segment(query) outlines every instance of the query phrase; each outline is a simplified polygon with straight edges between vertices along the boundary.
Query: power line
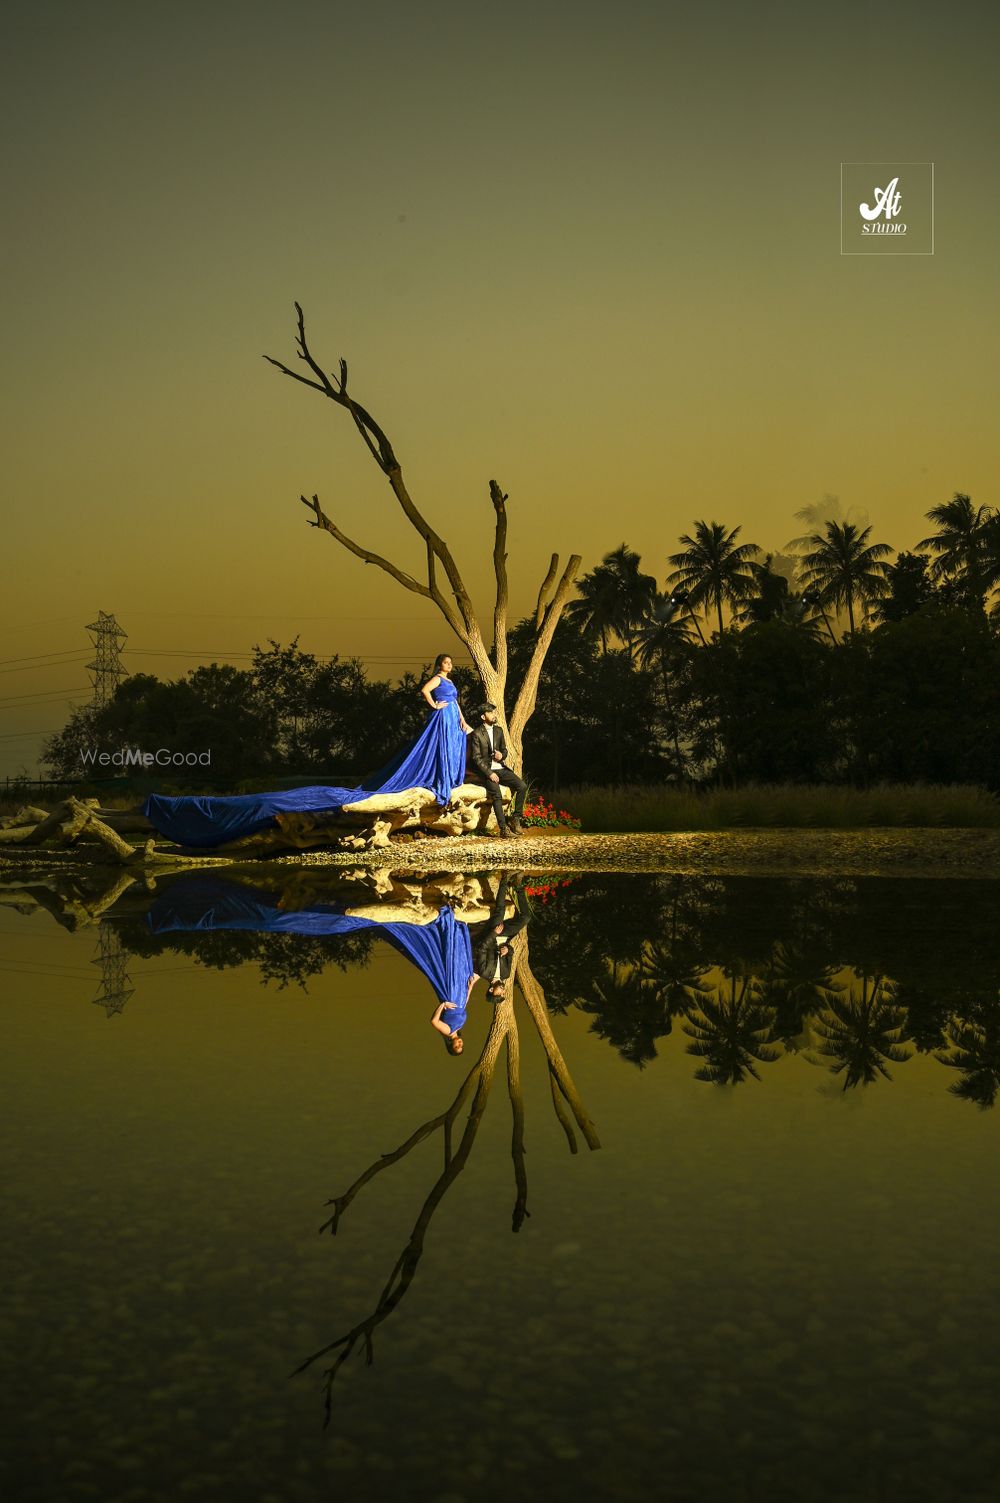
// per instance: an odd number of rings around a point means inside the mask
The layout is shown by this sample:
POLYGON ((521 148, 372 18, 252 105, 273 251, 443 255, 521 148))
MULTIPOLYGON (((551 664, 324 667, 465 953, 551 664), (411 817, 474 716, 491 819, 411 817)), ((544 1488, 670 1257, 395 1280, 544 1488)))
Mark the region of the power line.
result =
POLYGON ((86 649, 64 649, 57 653, 41 654, 37 658, 61 658, 63 662, 45 662, 24 658, 20 659, 0 660, 1 663, 22 664, 27 664, 27 667, 4 667, 0 669, 3 673, 16 672, 29 672, 36 669, 40 671, 46 668, 62 666, 62 663, 86 656, 86 649))
MULTIPOLYGON (((0 739, 5 740, 22 738, 28 736, 39 735, 46 736, 54 734, 65 729, 66 723, 63 723, 42 728, 36 728, 32 730, 15 732, 11 733, 7 732, 0 733, 0 739)), ((78 703, 85 703, 88 701, 81 701, 78 703)))
POLYGON ((52 689, 8 696, 0 697, 0 705, 14 701, 33 700, 50 696, 57 697, 64 694, 78 694, 81 689, 81 685, 74 685, 57 691, 52 689))
POLYGON ((370 616, 348 615, 312 615, 269 613, 222 613, 133 611, 125 609, 123 615, 142 617, 154 616, 175 619, 207 619, 277 621, 284 620, 332 621, 349 620, 366 621, 421 622, 427 624, 427 616, 398 616, 378 615, 370 616))

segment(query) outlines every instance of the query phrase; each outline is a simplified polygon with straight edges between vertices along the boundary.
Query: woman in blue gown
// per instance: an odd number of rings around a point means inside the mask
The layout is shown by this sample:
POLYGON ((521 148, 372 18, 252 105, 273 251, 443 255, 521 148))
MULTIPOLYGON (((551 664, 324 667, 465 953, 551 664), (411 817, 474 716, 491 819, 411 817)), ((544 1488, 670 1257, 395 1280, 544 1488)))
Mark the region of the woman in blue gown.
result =
POLYGON ((140 809, 160 835, 178 844, 196 848, 214 847, 255 833, 274 823, 276 815, 284 813, 332 811, 376 793, 397 793, 416 787, 431 789, 438 804, 446 808, 456 787, 464 781, 466 736, 471 732, 458 703, 458 693, 449 676, 453 665, 449 654, 440 654, 432 675, 420 690, 432 713, 418 737, 362 784, 352 789, 320 785, 268 793, 226 796, 183 796, 149 795, 140 809))
POLYGON ((242 930, 332 938, 367 931, 387 942, 420 970, 440 1000, 430 1023, 443 1036, 449 1053, 459 1055, 464 1046, 460 1031, 465 1022, 472 988, 477 979, 468 925, 456 919, 450 907, 444 905, 429 925, 384 921, 346 914, 341 905, 314 900, 302 909, 284 909, 279 893, 262 885, 248 885, 214 872, 200 872, 182 876, 164 885, 145 914, 145 924, 153 934, 242 930))

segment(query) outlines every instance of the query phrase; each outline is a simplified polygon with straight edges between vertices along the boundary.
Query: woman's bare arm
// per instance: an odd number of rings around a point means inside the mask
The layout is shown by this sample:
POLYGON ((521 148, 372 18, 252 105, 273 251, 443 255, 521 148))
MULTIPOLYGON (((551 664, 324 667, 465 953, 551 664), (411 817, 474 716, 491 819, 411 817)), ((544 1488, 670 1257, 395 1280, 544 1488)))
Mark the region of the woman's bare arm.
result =
POLYGON ((420 692, 431 709, 438 709, 443 708, 444 702, 439 702, 435 700, 433 692, 441 682, 441 675, 433 675, 421 688, 420 692))
POLYGON ((453 1030, 441 1017, 442 1012, 447 1009, 454 1009, 457 1004, 446 1002, 441 1002, 430 1019, 431 1026, 441 1033, 447 1036, 451 1036, 453 1030))

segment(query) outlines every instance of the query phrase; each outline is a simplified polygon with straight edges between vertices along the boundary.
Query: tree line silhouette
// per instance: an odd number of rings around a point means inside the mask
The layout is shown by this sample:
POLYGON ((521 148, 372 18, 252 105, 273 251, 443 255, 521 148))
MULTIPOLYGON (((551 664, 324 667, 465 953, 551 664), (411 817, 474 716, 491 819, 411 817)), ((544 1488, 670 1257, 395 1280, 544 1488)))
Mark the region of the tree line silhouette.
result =
MULTIPOLYGON (((872 537, 873 527, 807 507, 797 515, 812 527, 777 556, 740 537, 743 529, 701 519, 670 556, 663 589, 625 542, 581 578, 551 643, 526 751, 526 774, 549 791, 573 784, 799 782, 868 785, 882 781, 1000 785, 1000 512, 960 493, 927 514, 935 529, 912 551, 898 552, 872 537)), ((359 660, 335 656, 326 662, 300 649, 298 640, 255 647, 249 669, 211 663, 170 682, 137 673, 122 683, 108 706, 79 708, 45 747, 43 760, 56 777, 80 777, 84 747, 211 748, 211 771, 192 770, 201 785, 277 777, 360 775, 379 766, 423 721, 418 677, 408 673, 395 684, 368 678, 359 660)), ((525 618, 507 633, 511 685, 519 683, 531 663, 535 618, 525 618)), ((483 697, 477 675, 460 667, 453 677, 470 707, 483 697)))
MULTIPOLYGON (((801 1054, 846 1090, 887 1080, 916 1053, 929 1054, 954 1073, 951 1093, 984 1109, 994 1106, 1000 1087, 1000 945, 992 895, 986 885, 962 879, 764 879, 592 873, 561 887, 554 902, 532 904, 531 963, 548 1012, 581 1011, 592 1018, 592 1031, 640 1069, 655 1058, 665 1039, 691 1055, 697 1080, 728 1087, 758 1079, 785 1054, 801 1054)), ((305 986, 328 965, 365 966, 371 957, 371 940, 365 933, 336 940, 232 931, 151 934, 140 920, 119 921, 122 945, 138 957, 178 952, 214 968, 256 963, 264 982, 305 986)))

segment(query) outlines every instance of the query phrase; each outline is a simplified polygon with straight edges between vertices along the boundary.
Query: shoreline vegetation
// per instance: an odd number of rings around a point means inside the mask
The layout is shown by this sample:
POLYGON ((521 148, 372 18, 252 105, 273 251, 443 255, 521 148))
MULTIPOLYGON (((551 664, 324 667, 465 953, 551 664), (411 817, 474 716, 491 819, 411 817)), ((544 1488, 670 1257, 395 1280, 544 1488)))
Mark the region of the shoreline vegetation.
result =
POLYGON ((828 785, 746 785, 742 787, 701 790, 649 785, 567 788, 560 793, 560 804, 580 818, 583 833, 649 833, 743 829, 996 828, 1000 827, 1000 797, 976 785, 884 784, 863 788, 828 785))

